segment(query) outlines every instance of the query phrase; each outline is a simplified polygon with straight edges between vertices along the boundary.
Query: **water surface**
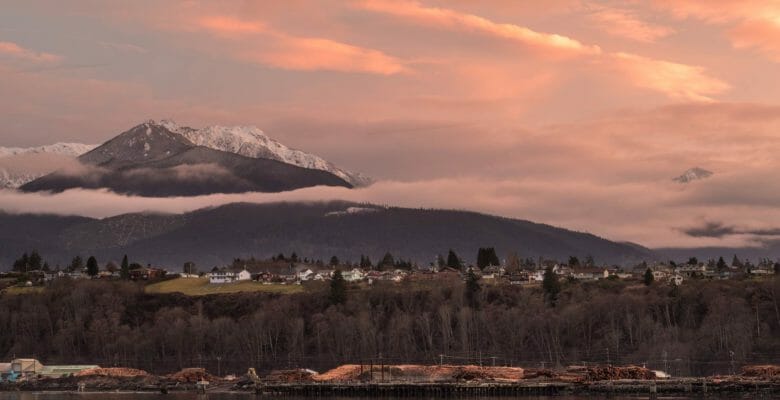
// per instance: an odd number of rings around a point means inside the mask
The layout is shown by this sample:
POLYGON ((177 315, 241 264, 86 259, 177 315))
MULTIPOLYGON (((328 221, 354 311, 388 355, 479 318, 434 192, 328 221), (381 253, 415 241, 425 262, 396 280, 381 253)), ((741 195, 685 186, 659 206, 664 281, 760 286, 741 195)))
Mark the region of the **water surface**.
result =
MULTIPOLYGON (((152 393, 42 393, 13 392, 15 393, 0 393, 0 400, 136 400, 254 400, 260 398, 253 394, 247 393, 211 393, 203 395, 192 393, 173 393, 165 395, 152 393)), ((502 397, 468 398, 472 400, 520 400, 524 399, 535 400, 634 400, 650 399, 648 396, 609 396, 596 395, 594 396, 531 396, 500 398, 502 397)), ((376 400, 376 398, 338 397, 325 397, 320 400, 376 400)), ((658 396, 657 400, 670 399, 682 400, 696 398, 679 396, 671 397, 658 396)), ((277 397, 282 400, 311 400, 311 397, 277 397)), ((435 399, 430 397, 420 397, 415 400, 430 400, 435 399)), ((261 397, 265 400, 274 400, 276 397, 261 397)), ((722 397, 710 397, 717 399, 722 397)))

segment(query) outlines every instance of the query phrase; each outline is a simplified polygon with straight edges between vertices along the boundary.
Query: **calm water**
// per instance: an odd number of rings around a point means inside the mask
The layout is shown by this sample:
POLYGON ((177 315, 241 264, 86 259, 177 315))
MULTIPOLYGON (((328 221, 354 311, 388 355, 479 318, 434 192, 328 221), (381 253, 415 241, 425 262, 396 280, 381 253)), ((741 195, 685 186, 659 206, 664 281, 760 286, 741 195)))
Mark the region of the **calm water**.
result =
MULTIPOLYGON (((0 393, 0 400, 60 400, 64 399, 83 400, 197 400, 253 400, 258 398, 252 394, 239 394, 215 393, 204 395, 189 393, 183 393, 163 395, 159 394, 105 393, 80 394, 75 393, 0 393)), ((602 396, 571 396, 549 397, 512 397, 504 400, 528 399, 533 400, 587 400, 633 400, 650 399, 646 396, 627 397, 615 396, 610 397, 602 396)), ((376 400, 373 398, 340 398, 334 397, 322 399, 339 400, 376 400)), ((312 398, 302 398, 280 397, 280 400, 309 400, 312 398)), ((658 399, 691 399, 694 397, 658 397, 658 399)), ((497 397, 489 397, 482 400, 502 400, 497 397)), ((418 400, 429 400, 434 398, 422 398, 418 400)), ((275 399, 267 397, 263 399, 275 399)))

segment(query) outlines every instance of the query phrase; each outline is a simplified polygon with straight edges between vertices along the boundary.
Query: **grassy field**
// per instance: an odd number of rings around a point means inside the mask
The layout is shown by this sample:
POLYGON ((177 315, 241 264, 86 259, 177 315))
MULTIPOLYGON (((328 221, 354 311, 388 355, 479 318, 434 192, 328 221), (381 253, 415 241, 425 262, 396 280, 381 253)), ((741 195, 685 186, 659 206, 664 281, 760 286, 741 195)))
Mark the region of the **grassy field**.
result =
POLYGON ((301 292, 305 289, 299 285, 284 285, 276 284, 266 285, 252 281, 246 281, 224 284, 209 284, 208 278, 178 278, 148 285, 145 289, 147 293, 173 293, 177 292, 191 296, 198 296, 214 294, 221 294, 243 292, 264 292, 288 294, 301 292))
POLYGON ((11 286, 4 289, 2 291, 3 294, 12 295, 19 295, 37 293, 43 292, 45 288, 40 286, 28 287, 15 286, 11 286))

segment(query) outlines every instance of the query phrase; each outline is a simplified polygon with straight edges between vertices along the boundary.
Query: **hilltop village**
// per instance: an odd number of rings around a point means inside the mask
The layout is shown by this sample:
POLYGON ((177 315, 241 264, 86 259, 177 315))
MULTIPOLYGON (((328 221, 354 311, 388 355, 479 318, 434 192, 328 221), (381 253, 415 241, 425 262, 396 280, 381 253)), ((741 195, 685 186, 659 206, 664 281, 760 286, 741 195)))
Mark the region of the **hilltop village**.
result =
POLYGON ((85 262, 79 255, 66 267, 50 267, 36 251, 24 255, 15 262, 10 272, 0 273, 0 287, 37 287, 61 279, 81 280, 86 279, 153 281, 176 279, 199 279, 211 285, 220 285, 252 282, 265 285, 298 285, 308 282, 331 281, 337 270, 345 282, 371 285, 378 282, 464 281, 475 278, 484 284, 535 286, 553 278, 559 281, 595 281, 604 280, 681 285, 690 280, 733 280, 762 278, 780 273, 780 264, 764 258, 755 265, 748 260, 742 261, 735 255, 728 264, 723 258, 704 262, 691 258, 683 262, 660 262, 649 264, 645 262, 629 267, 597 265, 590 256, 581 262, 577 257, 571 257, 565 262, 541 258, 522 259, 513 254, 501 261, 493 248, 482 248, 478 251, 476 264, 466 263, 451 249, 446 257, 439 256, 431 263, 422 265, 401 259, 395 259, 389 252, 375 264, 366 256, 361 256, 360 262, 342 262, 335 256, 326 262, 299 257, 294 253, 287 258, 283 253, 266 260, 248 259, 235 259, 230 265, 201 270, 193 263, 186 263, 180 268, 129 263, 126 256, 119 265, 111 261, 101 267, 93 256, 85 262))

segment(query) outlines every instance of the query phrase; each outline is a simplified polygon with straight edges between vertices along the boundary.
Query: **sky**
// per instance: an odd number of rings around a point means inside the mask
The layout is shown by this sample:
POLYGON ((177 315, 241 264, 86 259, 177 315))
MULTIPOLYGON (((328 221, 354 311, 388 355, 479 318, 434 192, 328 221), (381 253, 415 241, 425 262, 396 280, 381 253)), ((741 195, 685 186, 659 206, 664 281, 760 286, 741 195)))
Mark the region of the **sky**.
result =
POLYGON ((0 192, 0 208, 13 211, 55 211, 97 216, 140 210, 180 211, 228 201, 310 200, 342 198, 405 206, 459 208, 542 222, 650 246, 760 245, 780 238, 780 183, 775 178, 780 134, 780 1, 722 0, 577 1, 437 0, 132 1, 3 1, 0 26, 0 146, 32 146, 64 141, 98 144, 147 119, 172 119, 183 125, 255 125, 286 145, 315 153, 343 167, 376 177, 376 185, 357 191, 317 188, 279 195, 207 196, 203 198, 156 200, 77 191, 55 196, 0 192), (671 180, 693 166, 715 172, 711 178, 682 185, 671 180))

